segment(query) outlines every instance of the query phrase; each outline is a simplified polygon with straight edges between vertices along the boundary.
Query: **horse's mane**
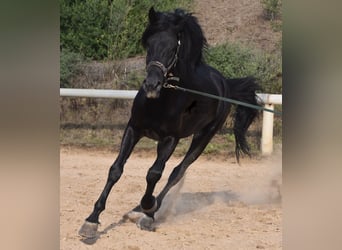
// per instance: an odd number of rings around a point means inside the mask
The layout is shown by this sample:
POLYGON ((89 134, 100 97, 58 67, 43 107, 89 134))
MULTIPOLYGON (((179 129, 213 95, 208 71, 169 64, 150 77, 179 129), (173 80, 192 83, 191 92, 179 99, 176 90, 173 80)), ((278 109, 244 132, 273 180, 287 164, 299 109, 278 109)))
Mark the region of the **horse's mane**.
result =
POLYGON ((146 29, 143 34, 142 39, 142 45, 146 48, 147 41, 150 36, 156 33, 170 29, 175 29, 178 31, 178 35, 182 45, 179 54, 179 58, 188 66, 194 67, 199 64, 203 63, 203 57, 202 52, 207 46, 207 42, 205 37, 196 17, 192 16, 192 13, 188 13, 181 9, 177 9, 173 12, 156 12, 156 18, 152 23, 151 19, 146 29))

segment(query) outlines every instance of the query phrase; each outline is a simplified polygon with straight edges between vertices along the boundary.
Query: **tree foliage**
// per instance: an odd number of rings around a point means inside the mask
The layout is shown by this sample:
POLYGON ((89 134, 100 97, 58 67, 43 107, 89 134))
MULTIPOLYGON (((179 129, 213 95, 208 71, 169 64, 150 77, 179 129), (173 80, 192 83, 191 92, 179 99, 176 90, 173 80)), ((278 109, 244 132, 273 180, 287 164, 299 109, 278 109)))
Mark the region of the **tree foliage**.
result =
POLYGON ((139 54, 143 52, 140 42, 140 38, 147 22, 147 14, 150 7, 153 6, 159 10, 170 10, 181 7, 185 8, 189 8, 191 0, 95 0, 60 0, 60 12, 61 50, 66 49, 83 55, 88 58, 96 60, 125 58, 139 54))

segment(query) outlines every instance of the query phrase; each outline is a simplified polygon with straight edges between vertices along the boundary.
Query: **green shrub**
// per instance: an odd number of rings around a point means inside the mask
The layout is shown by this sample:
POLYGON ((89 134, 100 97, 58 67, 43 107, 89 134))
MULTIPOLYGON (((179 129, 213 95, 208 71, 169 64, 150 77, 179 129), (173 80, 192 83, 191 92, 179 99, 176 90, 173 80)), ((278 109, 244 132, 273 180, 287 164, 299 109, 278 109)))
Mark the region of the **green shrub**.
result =
POLYGON ((61 48, 82 54, 87 57, 95 60, 105 58, 108 53, 108 47, 111 35, 108 31, 108 19, 109 15, 108 0, 90 0, 80 1, 60 0, 60 29, 61 35, 60 39, 61 43, 61 48))
POLYGON ((206 59, 207 63, 220 71, 225 76, 228 78, 237 78, 249 76, 256 77, 264 92, 271 93, 281 93, 282 89, 281 75, 282 73, 280 55, 265 54, 260 51, 250 49, 237 44, 226 43, 224 44, 209 48, 206 54, 206 59))
POLYGON ((80 66, 81 64, 84 60, 83 56, 79 54, 74 52, 70 52, 69 50, 62 50, 60 54, 60 87, 64 88, 66 87, 70 87, 71 82, 70 82, 73 77, 77 75, 80 71, 80 66))
POLYGON ((254 76, 259 80, 259 82, 263 89, 263 92, 273 94, 278 94, 282 93, 282 65, 281 56, 276 54, 270 54, 260 55, 260 53, 257 57, 257 60, 259 63, 257 70, 257 71, 254 76))
POLYGON ((252 50, 243 47, 237 44, 228 43, 209 48, 208 52, 206 56, 207 63, 217 69, 227 77, 231 78, 238 77, 243 77, 249 75, 254 75, 257 70, 258 63, 252 50))
MULTIPOLYGON (((111 19, 110 27, 112 27, 110 31, 114 36, 109 56, 111 59, 120 58, 125 58, 141 54, 144 52, 140 42, 141 36, 146 26, 148 18, 147 14, 151 6, 154 6, 157 11, 169 11, 180 7, 185 8, 189 8, 191 0, 143 0, 141 1, 133 1, 126 3, 126 6, 120 5, 122 14, 119 22, 117 23, 115 19, 111 19)), ((117 16, 118 8, 116 7, 111 10, 111 16, 117 16)))
POLYGON ((143 53, 143 49, 140 43, 140 39, 146 25, 148 10, 152 6, 161 11, 170 10, 177 8, 183 8, 188 9, 192 0, 130 0, 132 1, 122 0, 111 1, 105 0, 86 0, 82 1, 60 0, 60 12, 61 48, 80 53, 93 60, 112 59, 124 58, 143 53))

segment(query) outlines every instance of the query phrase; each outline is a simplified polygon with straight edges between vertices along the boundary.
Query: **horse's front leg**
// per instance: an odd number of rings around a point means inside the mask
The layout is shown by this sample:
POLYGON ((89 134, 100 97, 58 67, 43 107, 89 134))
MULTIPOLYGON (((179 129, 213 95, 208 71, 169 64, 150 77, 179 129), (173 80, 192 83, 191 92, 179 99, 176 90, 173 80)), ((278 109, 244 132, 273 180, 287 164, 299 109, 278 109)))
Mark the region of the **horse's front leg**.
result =
POLYGON ((109 171, 107 181, 103 190, 100 196, 96 202, 93 211, 85 221, 85 222, 79 231, 80 235, 87 238, 95 238, 99 222, 99 216, 102 211, 105 210, 105 206, 107 198, 113 186, 120 178, 123 172, 123 168, 126 161, 130 155, 134 147, 141 137, 140 134, 129 125, 128 125, 125 131, 121 144, 121 148, 118 157, 112 165, 109 171))
POLYGON ((146 216, 140 218, 137 223, 138 227, 144 230, 149 230, 149 231, 153 230, 152 224, 154 220, 154 214, 158 206, 156 198, 153 195, 154 190, 157 183, 160 179, 163 171, 165 167, 166 162, 170 157, 177 145, 179 140, 173 137, 167 137, 159 141, 157 149, 157 158, 153 165, 148 171, 146 178, 147 185, 145 193, 141 200, 140 207, 141 211, 145 213, 146 216))

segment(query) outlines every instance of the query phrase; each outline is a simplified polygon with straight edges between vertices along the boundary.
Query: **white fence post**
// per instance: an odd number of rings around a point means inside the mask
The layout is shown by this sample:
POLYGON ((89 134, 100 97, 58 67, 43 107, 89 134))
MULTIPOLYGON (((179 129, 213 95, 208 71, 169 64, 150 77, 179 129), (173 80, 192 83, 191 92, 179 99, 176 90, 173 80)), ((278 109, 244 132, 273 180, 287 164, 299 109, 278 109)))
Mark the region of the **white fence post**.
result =
MULTIPOLYGON (((263 125, 262 130, 261 147, 262 155, 270 155, 273 151, 273 127, 274 113, 263 111, 263 125)), ((281 105, 282 103, 282 95, 278 94, 267 94, 263 93, 261 94, 257 94, 264 104, 264 107, 270 109, 270 110, 274 110, 274 105, 276 104, 281 105)))
MULTIPOLYGON (((264 111, 263 112, 263 122, 262 131, 261 146, 262 154, 265 155, 270 155, 273 151, 273 126, 274 114, 270 112, 264 111)), ((267 108, 271 110, 274 110, 274 105, 272 104, 265 104, 265 108, 267 108)))

